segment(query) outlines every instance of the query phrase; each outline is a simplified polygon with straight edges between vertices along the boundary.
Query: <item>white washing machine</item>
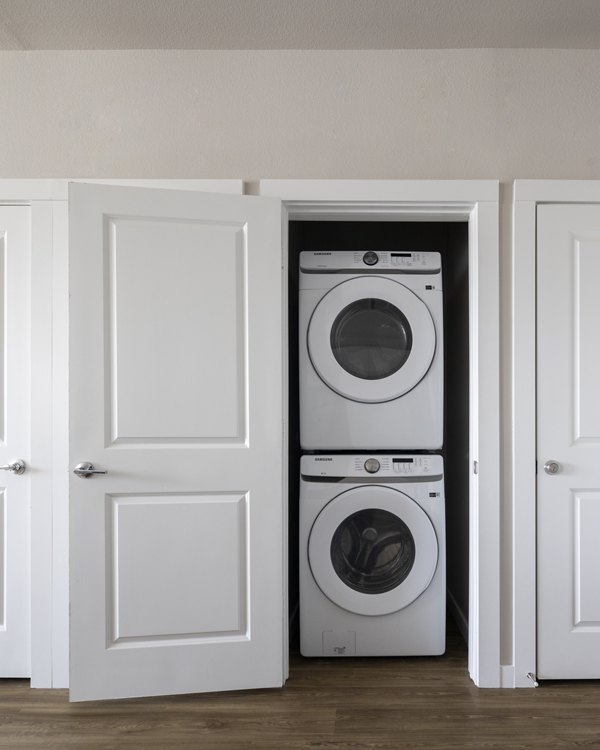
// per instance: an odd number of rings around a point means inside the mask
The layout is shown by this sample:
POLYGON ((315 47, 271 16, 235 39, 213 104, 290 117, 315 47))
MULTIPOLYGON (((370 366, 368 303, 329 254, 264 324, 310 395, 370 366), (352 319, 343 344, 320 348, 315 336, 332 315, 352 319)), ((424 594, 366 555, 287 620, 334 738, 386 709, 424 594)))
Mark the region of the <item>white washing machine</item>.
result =
POLYGON ((439 655, 445 652, 445 616, 446 586, 443 458, 438 455, 306 455, 301 458, 300 521, 300 651, 305 656, 384 656, 439 655))
POLYGON ((299 295, 300 443, 305 450, 438 450, 443 444, 443 301, 441 259, 439 252, 305 252, 300 253, 299 295))

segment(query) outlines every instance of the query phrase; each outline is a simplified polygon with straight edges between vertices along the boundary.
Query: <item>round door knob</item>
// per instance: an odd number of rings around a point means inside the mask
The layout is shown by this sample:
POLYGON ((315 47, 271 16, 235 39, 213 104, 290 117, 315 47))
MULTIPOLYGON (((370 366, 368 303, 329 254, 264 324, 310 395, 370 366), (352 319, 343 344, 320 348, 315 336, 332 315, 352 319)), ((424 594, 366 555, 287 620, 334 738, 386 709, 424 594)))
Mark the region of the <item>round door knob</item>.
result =
POLYGON ((547 474, 551 475, 555 475, 560 471, 561 467, 558 462, 553 460, 548 460, 544 465, 544 470, 547 474))

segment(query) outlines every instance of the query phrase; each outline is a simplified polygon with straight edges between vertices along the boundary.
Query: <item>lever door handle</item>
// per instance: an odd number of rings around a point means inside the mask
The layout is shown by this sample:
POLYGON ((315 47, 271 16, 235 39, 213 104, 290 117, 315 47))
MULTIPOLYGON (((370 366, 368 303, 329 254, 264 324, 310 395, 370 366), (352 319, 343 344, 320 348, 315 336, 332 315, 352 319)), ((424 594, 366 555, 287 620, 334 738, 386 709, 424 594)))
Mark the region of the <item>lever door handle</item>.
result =
POLYGON ((6 465, 0 466, 0 470, 4 470, 9 471, 15 474, 20 475, 24 473, 26 469, 26 463, 21 459, 17 459, 6 465))
POLYGON ((107 470, 96 469, 91 462, 82 462, 77 465, 73 470, 74 474, 82 478, 88 478, 93 475, 105 475, 108 473, 107 470))

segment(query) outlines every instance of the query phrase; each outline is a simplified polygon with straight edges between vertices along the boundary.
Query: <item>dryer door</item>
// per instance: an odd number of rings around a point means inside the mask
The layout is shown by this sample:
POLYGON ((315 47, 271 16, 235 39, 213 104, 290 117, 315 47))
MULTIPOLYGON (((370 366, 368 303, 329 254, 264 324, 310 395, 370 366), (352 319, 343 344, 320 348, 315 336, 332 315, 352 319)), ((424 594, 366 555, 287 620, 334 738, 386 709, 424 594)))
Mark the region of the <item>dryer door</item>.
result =
POLYGON ((351 400, 369 403, 390 401, 401 396, 416 386, 429 370, 436 348, 436 333, 432 317, 425 303, 412 291, 402 284, 387 278, 369 276, 347 280, 330 290, 317 305, 309 323, 307 338, 308 351, 313 365, 320 378, 334 391, 351 400))
POLYGON ((364 486, 343 492, 325 506, 314 522, 308 541, 308 556, 312 574, 321 591, 335 604, 351 612, 364 615, 383 615, 395 612, 411 604, 430 584, 438 564, 438 542, 433 524, 423 509, 412 499, 398 490, 381 486, 364 486))

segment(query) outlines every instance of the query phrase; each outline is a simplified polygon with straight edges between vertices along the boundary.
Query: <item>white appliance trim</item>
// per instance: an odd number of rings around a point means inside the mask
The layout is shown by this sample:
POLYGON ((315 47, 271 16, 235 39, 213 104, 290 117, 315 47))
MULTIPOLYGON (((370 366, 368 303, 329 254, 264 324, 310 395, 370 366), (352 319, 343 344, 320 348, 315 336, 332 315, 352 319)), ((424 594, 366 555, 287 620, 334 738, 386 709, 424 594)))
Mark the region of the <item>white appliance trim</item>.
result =
MULTIPOLYGON (((468 221, 469 229, 471 387, 470 392, 470 458, 473 469, 470 486, 469 610, 470 614, 469 650, 469 672, 475 684, 481 687, 501 687, 500 642, 500 372, 499 283, 499 182, 492 180, 459 181, 363 180, 261 180, 257 194, 281 198, 284 203, 284 239, 288 220, 378 220, 468 221)), ((287 270, 288 260, 286 255, 284 265, 287 270)), ((287 254, 287 239, 284 244, 287 254)))

